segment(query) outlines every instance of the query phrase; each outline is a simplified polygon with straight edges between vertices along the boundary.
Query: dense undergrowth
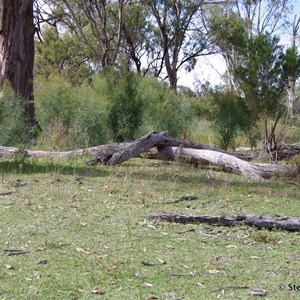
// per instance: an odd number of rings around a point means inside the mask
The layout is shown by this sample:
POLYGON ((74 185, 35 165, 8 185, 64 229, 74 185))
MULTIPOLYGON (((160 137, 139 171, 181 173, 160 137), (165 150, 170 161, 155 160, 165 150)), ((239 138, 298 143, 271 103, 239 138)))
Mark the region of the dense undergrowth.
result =
MULTIPOLYGON (((42 76, 36 76, 35 83, 35 96, 36 116, 42 130, 35 140, 30 139, 30 130, 26 127, 26 123, 22 117, 22 101, 6 86, 4 93, 4 97, 0 107, 0 144, 10 146, 31 144, 38 148, 60 150, 72 149, 119 141, 132 140, 152 130, 165 131, 170 135, 189 139, 226 149, 233 149, 238 146, 260 146, 264 132, 264 123, 254 119, 242 101, 222 88, 195 93, 180 87, 177 94, 168 88, 166 84, 152 77, 142 78, 133 73, 120 73, 112 72, 102 76, 94 76, 89 83, 78 85, 72 85, 59 75, 51 74, 46 78, 42 76)), ((296 143, 300 141, 299 118, 292 119, 283 118, 278 128, 285 126, 285 142, 296 143)))

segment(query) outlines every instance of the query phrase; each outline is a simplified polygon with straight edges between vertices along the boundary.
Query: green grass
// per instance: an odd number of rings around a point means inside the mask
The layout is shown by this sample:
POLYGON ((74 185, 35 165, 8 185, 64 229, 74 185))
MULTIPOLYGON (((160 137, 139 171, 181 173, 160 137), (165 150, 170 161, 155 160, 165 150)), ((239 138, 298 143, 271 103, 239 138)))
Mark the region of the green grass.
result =
POLYGON ((228 227, 190 224, 186 225, 163 222, 146 218, 148 214, 166 211, 199 214, 272 214, 298 216, 300 211, 300 186, 291 184, 290 180, 277 179, 261 182, 254 182, 237 175, 217 171, 183 166, 171 163, 134 159, 120 166, 112 167, 103 166, 91 167, 84 166, 85 159, 27 159, 23 161, 0 161, 1 176, 0 181, 0 299, 189 299, 253 299, 248 291, 255 288, 268 290, 265 299, 299 299, 299 291, 289 291, 288 284, 299 285, 300 251, 300 234, 277 230, 269 231, 244 226, 228 227), (198 196, 197 200, 173 203, 186 193, 198 196), (11 256, 2 250, 23 249, 30 252, 11 256), (286 291, 279 291, 278 286, 281 282, 287 286, 286 291), (95 287, 102 291, 102 295, 92 293, 95 287))

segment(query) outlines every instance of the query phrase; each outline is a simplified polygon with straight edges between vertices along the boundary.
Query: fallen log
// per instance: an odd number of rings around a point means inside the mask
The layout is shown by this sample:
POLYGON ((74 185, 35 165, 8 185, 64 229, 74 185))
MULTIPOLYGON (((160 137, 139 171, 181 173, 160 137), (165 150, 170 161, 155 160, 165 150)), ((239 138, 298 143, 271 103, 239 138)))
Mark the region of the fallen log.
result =
POLYGON ((156 157, 157 159, 183 162, 196 164, 197 162, 201 165, 214 165, 222 167, 225 171, 231 171, 255 180, 268 179, 273 176, 290 177, 296 177, 300 172, 300 166, 296 164, 289 164, 291 165, 281 164, 251 163, 224 153, 206 150, 191 149, 174 147, 164 147, 155 154, 152 154, 152 157, 156 157))
POLYGON ((283 144, 278 145, 274 151, 272 153, 272 157, 274 157, 274 160, 278 160, 277 161, 281 160, 285 160, 289 159, 294 156, 299 155, 300 155, 300 147, 296 145, 291 145, 285 144, 281 143, 283 144))
POLYGON ((156 132, 154 131, 147 134, 132 142, 122 144, 120 148, 116 149, 112 147, 98 151, 94 158, 87 163, 91 164, 95 164, 103 162, 108 165, 113 165, 120 164, 127 160, 138 156, 156 146, 158 150, 168 146, 187 148, 208 150, 222 153, 226 154, 245 160, 250 160, 257 156, 256 154, 247 154, 235 153, 217 149, 213 147, 206 145, 197 143, 192 141, 175 138, 167 135, 163 132, 156 132))
POLYGON ((93 155, 97 155, 100 151, 119 151, 127 146, 131 143, 120 143, 118 144, 113 144, 101 145, 85 148, 68 151, 54 151, 36 150, 20 149, 22 148, 0 146, 0 158, 6 158, 13 157, 16 155, 22 155, 25 157, 67 157, 74 156, 78 155, 79 156, 87 154, 93 155))
POLYGON ((113 148, 107 149, 98 152, 93 159, 87 163, 94 164, 101 162, 110 165, 114 165, 122 163, 127 160, 138 156, 142 153, 146 152, 156 147, 158 151, 149 154, 149 158, 164 160, 179 161, 195 164, 195 163, 216 165, 220 166, 226 170, 233 171, 254 180, 267 179, 273 175, 282 176, 295 176, 299 174, 300 168, 298 165, 268 164, 258 164, 250 163, 239 158, 245 156, 215 149, 204 145, 195 143, 191 141, 178 139, 167 136, 164 132, 152 132, 132 142, 117 150, 113 148))
POLYGON ((293 217, 270 215, 255 215, 251 214, 243 215, 226 216, 222 215, 195 215, 189 214, 171 213, 167 213, 156 214, 152 214, 146 217, 152 219, 159 219, 170 222, 187 224, 188 223, 203 223, 212 225, 227 226, 243 225, 254 226, 259 228, 274 229, 282 229, 290 231, 300 231, 300 217, 293 217))
POLYGON ((252 179, 257 180, 270 178, 272 175, 283 176, 297 176, 300 172, 300 165, 266 164, 256 164, 246 161, 255 157, 255 155, 235 153, 224 151, 188 140, 179 139, 168 136, 163 132, 152 132, 134 141, 124 143, 103 145, 71 151, 52 151, 26 150, 10 147, 0 147, 0 157, 19 155, 23 157, 62 157, 89 154, 94 157, 86 163, 92 165, 99 163, 104 163, 108 165, 114 165, 122 163, 127 160, 139 156, 144 153, 148 153, 148 158, 176 161, 195 164, 210 164, 220 166, 224 169, 238 173, 252 179), (154 146, 156 150, 155 153, 152 152, 154 146))
POLYGON ((142 153, 145 152, 153 147, 177 146, 196 149, 203 149, 225 153, 246 160, 250 160, 256 157, 258 154, 246 154, 229 152, 188 140, 178 139, 167 135, 163 132, 157 132, 153 131, 132 142, 116 143, 102 145, 69 151, 55 151, 33 150, 22 149, 15 147, 8 147, 0 146, 0 157, 10 157, 20 153, 27 157, 66 157, 76 155, 90 154, 95 157, 88 163, 91 164, 104 163, 111 165, 122 163, 124 161, 137 156, 142 153), (125 157, 123 152, 127 152, 125 157))

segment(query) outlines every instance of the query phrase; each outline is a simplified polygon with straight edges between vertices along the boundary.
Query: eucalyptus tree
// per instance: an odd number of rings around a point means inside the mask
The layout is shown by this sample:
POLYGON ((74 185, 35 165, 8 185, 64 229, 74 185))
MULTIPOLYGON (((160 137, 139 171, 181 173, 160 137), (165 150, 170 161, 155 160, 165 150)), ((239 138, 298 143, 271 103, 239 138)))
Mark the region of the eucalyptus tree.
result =
MULTIPOLYGON (((210 17, 208 30, 212 41, 218 50, 226 64, 226 73, 222 75, 230 90, 235 93, 239 96, 243 94, 242 90, 240 89, 239 84, 235 77, 235 73, 234 71, 236 67, 240 62, 242 58, 241 52, 243 52, 247 45, 246 22, 244 19, 239 17, 237 13, 233 11, 223 7, 214 7, 214 10, 210 17)), ((210 13, 211 11, 207 12, 210 13)))
POLYGON ((250 37, 246 48, 245 48, 242 62, 235 68, 235 77, 239 82, 244 94, 244 100, 252 113, 257 119, 262 119, 265 125, 264 142, 265 149, 271 156, 277 148, 280 142, 280 137, 277 136, 275 131, 279 121, 286 111, 286 106, 285 99, 291 76, 299 77, 300 73, 300 56, 295 54, 293 48, 290 48, 285 51, 283 46, 279 44, 279 38, 268 33, 250 37))
POLYGON ((184 66, 189 70, 194 67, 198 56, 209 54, 208 38, 204 34, 201 28, 201 23, 196 13, 202 5, 203 1, 181 0, 161 0, 157 1, 141 0, 137 1, 119 0, 47 0, 48 5, 45 14, 56 15, 62 15, 61 23, 64 29, 76 34, 77 38, 89 48, 94 58, 94 66, 100 70, 111 67, 115 67, 120 61, 130 70, 134 69, 139 73, 144 74, 149 73, 162 78, 166 75, 171 87, 176 90, 178 78, 178 70, 184 66))
POLYGON ((273 34, 280 30, 284 30, 285 28, 288 16, 292 9, 293 0, 236 0, 232 1, 229 1, 231 9, 235 11, 240 18, 246 20, 246 32, 249 39, 254 35, 258 35, 266 32, 273 34))
POLYGON ((135 70, 140 74, 143 68, 146 72, 150 68, 143 66, 147 60, 142 58, 146 56, 152 50, 151 46, 153 39, 153 33, 151 24, 148 21, 149 8, 138 1, 134 2, 127 0, 57 0, 44 0, 43 3, 47 2, 47 6, 42 13, 50 19, 57 15, 62 17, 56 25, 60 34, 67 31, 72 37, 76 36, 77 39, 87 51, 90 55, 87 58, 89 65, 93 67, 95 71, 99 71, 119 65, 126 70, 135 70))
POLYGON ((146 4, 151 8, 152 16, 152 23, 155 24, 155 29, 158 34, 156 40, 159 44, 156 48, 158 51, 156 56, 160 58, 159 65, 156 65, 156 75, 160 75, 163 71, 165 69, 170 86, 176 90, 177 86, 179 69, 185 66, 189 70, 193 69, 196 63, 196 59, 200 56, 210 54, 209 49, 208 38, 206 37, 201 29, 201 24, 197 14, 198 10, 202 7, 203 1, 181 0, 161 0, 155 1, 145 0, 142 2, 146 4))
POLYGON ((291 24, 292 28, 292 32, 291 47, 287 50, 287 54, 290 71, 291 76, 290 76, 288 92, 288 105, 291 117, 292 116, 293 117, 297 115, 299 109, 297 106, 297 102, 299 101, 299 97, 296 96, 296 82, 298 78, 297 70, 299 69, 299 61, 297 61, 297 56, 298 54, 296 40, 297 39, 300 26, 300 18, 299 18, 295 15, 293 20, 291 24))
POLYGON ((132 71, 134 70, 141 75, 145 75, 149 71, 151 63, 148 63, 148 57, 150 57, 153 49, 152 46, 154 43, 155 35, 153 25, 149 21, 150 9, 142 3, 137 1, 138 2, 129 2, 124 8, 124 16, 121 31, 122 29, 122 34, 120 46, 120 55, 121 61, 128 71, 132 71))
POLYGON ((94 58, 94 68, 104 69, 113 66, 119 54, 122 36, 123 16, 124 8, 127 2, 124 0, 113 1, 105 0, 47 0, 48 5, 43 14, 49 14, 49 17, 56 15, 62 15, 61 19, 59 23, 63 30, 68 30, 71 34, 74 33, 77 37, 79 41, 89 48, 94 58))
POLYGON ((243 58, 240 53, 248 54, 243 50, 247 45, 249 39, 253 37, 267 32, 272 35, 286 30, 287 18, 292 9, 292 0, 228 0, 222 5, 216 5, 212 4, 204 7, 202 16, 204 20, 211 39, 217 47, 226 64, 227 71, 225 77, 231 88, 239 95, 244 94, 235 78, 234 70, 243 58))
POLYGON ((12 87, 21 97, 24 103, 26 121, 31 127, 35 127, 37 123, 35 115, 33 88, 33 76, 34 54, 34 43, 35 25, 33 19, 33 0, 4 0, 0 2, 0 85, 3 86, 4 82, 8 81, 12 87))

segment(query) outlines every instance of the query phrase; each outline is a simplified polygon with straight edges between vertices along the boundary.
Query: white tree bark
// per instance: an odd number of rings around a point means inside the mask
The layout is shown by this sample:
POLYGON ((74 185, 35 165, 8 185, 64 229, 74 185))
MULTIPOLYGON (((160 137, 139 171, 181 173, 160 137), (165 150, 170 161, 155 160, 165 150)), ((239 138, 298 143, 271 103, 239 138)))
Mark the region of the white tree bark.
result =
POLYGON ((214 151, 198 149, 193 149, 177 147, 165 147, 153 156, 159 159, 165 159, 178 161, 195 163, 216 165, 224 168, 225 170, 234 172, 247 177, 251 179, 256 180, 269 179, 272 175, 283 176, 293 176, 293 174, 297 174, 299 166, 295 165, 271 164, 267 164, 251 163, 225 153, 214 151))

